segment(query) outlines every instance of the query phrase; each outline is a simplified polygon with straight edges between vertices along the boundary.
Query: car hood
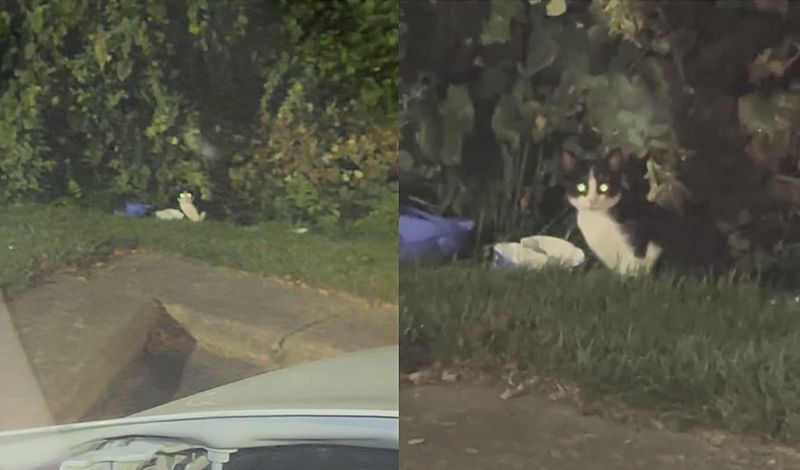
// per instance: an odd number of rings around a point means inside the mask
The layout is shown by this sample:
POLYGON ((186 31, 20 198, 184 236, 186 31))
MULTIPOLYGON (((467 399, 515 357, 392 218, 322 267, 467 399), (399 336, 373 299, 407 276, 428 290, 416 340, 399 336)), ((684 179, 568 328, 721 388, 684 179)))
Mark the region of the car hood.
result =
POLYGON ((119 419, 34 428, 0 433, 0 469, 22 470, 54 465, 76 455, 79 449, 93 443, 138 436, 146 440, 149 435, 206 448, 232 449, 307 442, 323 442, 398 448, 398 346, 394 345, 286 368, 220 387, 119 419))
POLYGON ((338 412, 353 410, 376 412, 397 416, 399 395, 398 385, 399 369, 399 347, 395 345, 313 362, 274 371, 209 390, 132 415, 132 417, 225 411, 230 412, 253 410, 293 410, 293 413, 315 412, 319 411, 338 412))

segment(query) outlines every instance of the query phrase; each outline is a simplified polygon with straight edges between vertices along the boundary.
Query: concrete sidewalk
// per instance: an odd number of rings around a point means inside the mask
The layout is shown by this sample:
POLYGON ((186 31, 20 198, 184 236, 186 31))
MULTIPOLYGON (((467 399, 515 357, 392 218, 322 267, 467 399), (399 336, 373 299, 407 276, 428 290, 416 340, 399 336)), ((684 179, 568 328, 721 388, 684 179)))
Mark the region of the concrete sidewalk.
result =
POLYGON ((16 429, 52 425, 53 421, 46 401, 17 334, 3 298, 0 292, 0 377, 3 377, 3 387, 0 387, 0 406, 2 410, 0 422, 0 432, 16 429))
POLYGON ((371 307, 365 302, 312 289, 290 287, 281 282, 230 269, 210 266, 173 255, 140 252, 115 259, 111 264, 91 274, 88 278, 65 274, 53 275, 43 284, 7 302, 10 315, 54 420, 59 423, 86 419, 87 413, 92 419, 121 414, 107 401, 120 393, 148 395, 156 382, 172 381, 171 389, 163 388, 159 397, 151 396, 137 405, 136 398, 126 397, 125 413, 153 405, 153 400, 163 402, 269 370, 358 350, 397 343, 397 309, 371 307), (164 360, 141 354, 154 348, 163 350, 180 349, 180 354, 173 354, 175 366, 170 369, 172 377, 162 370, 159 377, 140 380, 141 365, 134 362, 164 360))

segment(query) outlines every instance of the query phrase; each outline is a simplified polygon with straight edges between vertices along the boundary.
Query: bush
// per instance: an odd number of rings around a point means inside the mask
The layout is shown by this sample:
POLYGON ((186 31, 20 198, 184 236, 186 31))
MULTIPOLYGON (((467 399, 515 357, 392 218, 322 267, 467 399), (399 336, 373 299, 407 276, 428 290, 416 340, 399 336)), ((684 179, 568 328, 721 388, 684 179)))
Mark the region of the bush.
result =
POLYGON ((399 80, 398 47, 399 2, 382 0, 280 0, 287 12, 286 21, 287 28, 296 46, 295 51, 299 62, 313 70, 315 76, 324 78, 327 92, 335 96, 348 96, 357 100, 362 110, 379 117, 394 119, 398 111, 398 88, 399 80))
POLYGON ((163 203, 175 184, 183 180, 197 184, 207 193, 209 188, 202 166, 181 136, 196 126, 196 114, 180 94, 168 85, 177 71, 169 66, 179 53, 167 36, 177 24, 162 3, 157 1, 100 3, 63 1, 20 3, 3 12, 14 32, 6 48, 4 62, 17 66, 2 87, 3 112, 0 116, 0 152, 3 156, 0 200, 7 201, 33 197, 79 197, 91 192, 100 191, 126 197, 149 198, 163 203))
POLYGON ((115 206, 124 198, 134 198, 158 204, 171 203, 178 186, 193 186, 205 200, 214 199, 221 215, 253 203, 263 215, 331 222, 368 213, 378 194, 386 190, 385 171, 397 144, 390 125, 379 128, 370 122, 392 122, 396 116, 397 72, 397 5, 393 2, 313 1, 283 2, 186 0, 167 4, 155 0, 114 2, 57 0, 24 2, 17 0, 0 9, 0 51, 4 64, 0 74, 0 203, 30 199, 78 199, 87 204, 115 206), (220 150, 212 158, 202 153, 204 140, 220 150))
MULTIPOLYGON (((353 117, 353 103, 342 105, 332 104, 320 109, 307 98, 303 82, 297 79, 291 86, 277 110, 273 113, 267 106, 263 111, 266 141, 263 149, 249 156, 239 156, 229 171, 232 188, 247 205, 258 207, 265 216, 286 217, 307 222, 334 223, 342 219, 355 219, 367 214, 379 198, 388 190, 387 175, 397 155, 396 133, 392 128, 371 125, 353 117)), ((269 103, 272 90, 268 89, 264 101, 269 103)))

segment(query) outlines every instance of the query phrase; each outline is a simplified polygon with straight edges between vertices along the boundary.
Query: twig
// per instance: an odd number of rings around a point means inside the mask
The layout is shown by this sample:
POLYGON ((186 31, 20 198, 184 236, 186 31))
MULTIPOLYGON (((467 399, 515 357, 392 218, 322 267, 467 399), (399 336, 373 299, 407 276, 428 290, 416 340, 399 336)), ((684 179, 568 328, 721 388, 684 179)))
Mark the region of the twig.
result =
MULTIPOLYGON (((529 158, 529 151, 530 145, 527 139, 524 145, 522 159, 519 171, 519 175, 517 179, 517 183, 514 189, 514 195, 512 199, 513 207, 514 209, 512 213, 512 226, 516 228, 517 222, 517 216, 519 209, 519 203, 521 199, 522 186, 525 172, 529 158)), ((537 159, 537 167, 536 171, 538 172, 539 162, 537 159)), ((540 152, 539 158, 541 158, 541 154, 540 152)))

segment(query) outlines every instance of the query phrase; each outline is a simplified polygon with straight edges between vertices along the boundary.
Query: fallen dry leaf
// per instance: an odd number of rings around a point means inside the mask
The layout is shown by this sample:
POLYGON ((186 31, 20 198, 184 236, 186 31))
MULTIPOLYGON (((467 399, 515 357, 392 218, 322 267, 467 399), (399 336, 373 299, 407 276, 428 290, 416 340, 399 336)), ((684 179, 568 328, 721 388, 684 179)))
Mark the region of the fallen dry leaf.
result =
POLYGON ((457 372, 445 370, 441 372, 441 380, 444 382, 449 383, 453 383, 457 381, 458 381, 459 375, 457 372))
POLYGON ((724 442, 726 437, 723 433, 716 431, 706 431, 701 433, 702 437, 713 446, 721 446, 724 442))
POLYGON ((426 439, 422 438, 413 438, 408 441, 408 444, 413 446, 414 445, 419 445, 424 443, 426 439))
POLYGON ((560 384, 557 381, 554 385, 554 390, 547 395, 550 400, 559 400, 565 398, 567 395, 567 390, 560 384))
POLYGON ((416 385, 419 385, 432 382, 433 373, 430 369, 425 369, 408 374, 408 380, 416 385))
POLYGON ((520 383, 515 386, 508 388, 500 395, 500 399, 506 400, 517 397, 523 394, 528 390, 524 383, 520 383))

